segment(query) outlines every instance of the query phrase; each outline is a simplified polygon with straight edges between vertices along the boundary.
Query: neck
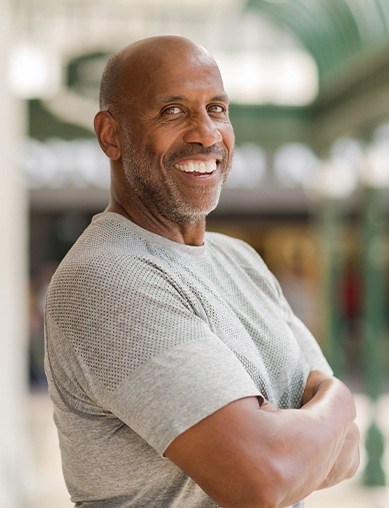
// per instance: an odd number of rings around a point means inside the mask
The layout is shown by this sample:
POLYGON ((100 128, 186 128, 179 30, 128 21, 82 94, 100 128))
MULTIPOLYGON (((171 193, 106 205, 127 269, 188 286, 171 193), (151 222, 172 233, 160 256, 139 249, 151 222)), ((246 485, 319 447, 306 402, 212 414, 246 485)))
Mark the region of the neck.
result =
POLYGON ((205 227, 206 223, 205 217, 198 222, 188 223, 179 223, 173 222, 162 216, 158 216, 154 215, 144 207, 143 203, 131 203, 130 207, 128 203, 124 203, 112 195, 110 203, 106 211, 118 213, 125 217, 144 229, 148 230, 158 235, 169 239, 178 243, 195 246, 201 246, 204 242, 205 227))

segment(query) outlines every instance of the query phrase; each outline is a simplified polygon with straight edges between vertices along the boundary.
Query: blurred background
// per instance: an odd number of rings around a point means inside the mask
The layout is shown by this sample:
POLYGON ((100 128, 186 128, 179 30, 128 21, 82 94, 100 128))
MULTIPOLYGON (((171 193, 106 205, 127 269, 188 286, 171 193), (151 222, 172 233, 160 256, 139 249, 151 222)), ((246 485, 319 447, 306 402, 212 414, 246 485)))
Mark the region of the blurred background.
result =
POLYGON ((235 128, 237 145, 233 169, 218 209, 210 215, 207 228, 244 239, 258 251, 279 280, 294 311, 314 333, 337 375, 346 381, 355 393, 362 438, 362 465, 355 479, 327 491, 315 493, 307 499, 307 507, 388 508, 389 500, 386 481, 389 470, 389 343, 388 339, 389 289, 389 0, 139 0, 3 0, 0 20, 1 66, 0 206, 1 240, 0 259, 0 382, 2 414, 0 426, 0 506, 6 508, 67 508, 71 506, 62 478, 57 439, 43 369, 43 311, 46 289, 55 268, 95 213, 104 209, 108 201, 108 162, 98 148, 92 129, 102 69, 110 53, 137 39, 158 34, 185 35, 209 49, 218 61, 231 102, 231 118, 235 128))

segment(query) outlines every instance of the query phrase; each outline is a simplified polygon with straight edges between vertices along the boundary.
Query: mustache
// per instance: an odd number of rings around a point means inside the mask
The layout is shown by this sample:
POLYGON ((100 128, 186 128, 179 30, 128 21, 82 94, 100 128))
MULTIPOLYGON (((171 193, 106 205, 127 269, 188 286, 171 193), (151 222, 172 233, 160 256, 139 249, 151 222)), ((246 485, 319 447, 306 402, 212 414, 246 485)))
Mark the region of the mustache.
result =
POLYGON ((218 159, 225 159, 228 157, 228 153, 226 149, 224 149, 217 145, 213 145, 209 147, 204 147, 196 145, 191 146, 186 146, 167 153, 165 157, 165 164, 171 164, 181 159, 186 158, 190 158, 191 156, 202 155, 207 155, 205 156, 214 155, 218 159))

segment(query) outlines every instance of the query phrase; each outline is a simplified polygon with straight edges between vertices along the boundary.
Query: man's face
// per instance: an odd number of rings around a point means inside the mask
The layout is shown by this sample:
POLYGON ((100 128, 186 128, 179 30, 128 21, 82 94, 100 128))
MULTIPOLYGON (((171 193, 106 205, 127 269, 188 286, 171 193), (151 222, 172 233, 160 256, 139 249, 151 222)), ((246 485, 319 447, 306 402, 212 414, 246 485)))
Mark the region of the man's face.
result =
POLYGON ((170 59, 149 70, 145 81, 137 76, 130 85, 132 99, 128 105, 124 105, 121 114, 121 126, 123 138, 123 166, 128 184, 151 213, 178 223, 198 222, 217 206, 222 186, 227 177, 231 164, 234 142, 233 130, 228 117, 228 102, 217 66, 209 57, 190 56, 186 59, 170 59))

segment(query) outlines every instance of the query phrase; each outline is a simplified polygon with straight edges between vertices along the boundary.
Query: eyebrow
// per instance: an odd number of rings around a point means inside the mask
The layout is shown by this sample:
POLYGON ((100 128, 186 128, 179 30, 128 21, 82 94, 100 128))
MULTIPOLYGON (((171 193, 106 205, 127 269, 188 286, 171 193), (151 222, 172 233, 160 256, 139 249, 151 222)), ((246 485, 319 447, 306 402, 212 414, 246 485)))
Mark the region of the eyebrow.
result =
POLYGON ((227 94, 221 94, 223 95, 218 95, 212 98, 211 101, 226 102, 230 101, 229 100, 227 94))
MULTIPOLYGON (((161 101, 163 104, 167 104, 173 102, 180 102, 189 100, 188 97, 177 95, 173 95, 175 96, 170 96, 166 97, 161 101)), ((228 98, 227 94, 223 94, 212 97, 209 102, 217 101, 215 102, 228 102, 228 98)))

